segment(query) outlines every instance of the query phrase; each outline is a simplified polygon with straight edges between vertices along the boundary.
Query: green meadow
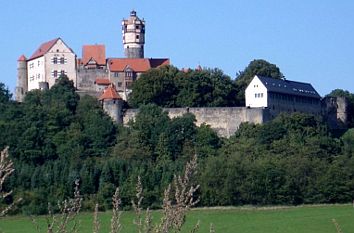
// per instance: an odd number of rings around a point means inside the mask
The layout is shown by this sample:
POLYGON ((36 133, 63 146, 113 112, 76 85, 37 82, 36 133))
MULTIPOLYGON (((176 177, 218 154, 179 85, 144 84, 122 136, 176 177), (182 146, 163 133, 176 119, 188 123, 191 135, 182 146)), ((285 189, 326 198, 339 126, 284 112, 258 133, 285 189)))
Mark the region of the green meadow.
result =
MULTIPOLYGON (((320 206, 282 207, 256 208, 249 207, 227 208, 195 209, 189 212, 183 232, 189 232, 198 221, 200 221, 200 228, 199 232, 209 232, 210 223, 213 223, 216 232, 225 233, 233 233, 237 232, 248 233, 300 233, 318 233, 335 233, 336 229, 332 221, 333 218, 339 223, 343 233, 347 233, 354 232, 354 209, 352 205, 322 205, 320 206)), ((29 217, 19 216, 12 216, 0 219, 0 231, 6 233, 34 233, 38 231, 29 217)), ((121 221, 122 225, 122 232, 127 233, 138 232, 133 224, 134 212, 123 212, 121 221)), ((93 215, 90 213, 84 213, 79 215, 80 223, 80 233, 85 233, 92 232, 92 227, 93 215)), ((109 232, 110 220, 110 212, 99 213, 101 232, 109 232)), ((45 226, 46 224, 45 217, 36 217, 40 227, 40 232, 46 232, 45 226)), ((160 213, 156 210, 153 214, 155 222, 159 219, 160 213)))

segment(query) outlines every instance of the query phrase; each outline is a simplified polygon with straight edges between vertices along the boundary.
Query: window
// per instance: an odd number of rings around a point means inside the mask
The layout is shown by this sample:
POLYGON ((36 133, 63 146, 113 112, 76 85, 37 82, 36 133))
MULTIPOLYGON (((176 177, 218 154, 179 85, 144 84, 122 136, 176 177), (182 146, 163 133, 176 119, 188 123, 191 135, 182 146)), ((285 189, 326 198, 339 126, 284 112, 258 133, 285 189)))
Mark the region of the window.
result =
POLYGON ((125 74, 126 77, 132 78, 133 76, 133 72, 131 71, 126 71, 125 74))
POLYGON ((136 25, 136 29, 139 29, 140 28, 139 25, 136 25))
POLYGON ((34 68, 34 63, 30 63, 29 66, 30 69, 34 68))
POLYGON ((58 62, 58 61, 57 57, 54 57, 53 60, 53 64, 57 64, 58 62))
POLYGON ((117 83, 118 87, 122 87, 122 82, 119 82, 117 83))
POLYGON ((31 76, 30 79, 30 81, 33 81, 34 80, 34 76, 31 76))
POLYGON ((40 61, 38 61, 38 66, 40 66, 40 61))
POLYGON ((263 93, 259 94, 262 96, 259 97, 263 98, 263 93))
POLYGON ((40 79, 40 74, 37 74, 36 77, 37 80, 40 79))
POLYGON ((257 98, 257 92, 255 95, 255 98, 257 98))
POLYGON ((139 35, 136 35, 136 39, 139 39, 139 35))
POLYGON ((65 70, 61 70, 60 74, 61 76, 65 75, 66 71, 65 73, 65 70))
POLYGON ((119 77, 119 72, 114 72, 114 77, 119 77))
POLYGON ((56 70, 53 71, 53 76, 54 78, 58 77, 58 71, 56 70))
POLYGON ((63 57, 61 57, 60 60, 60 64, 64 64, 66 59, 63 57))

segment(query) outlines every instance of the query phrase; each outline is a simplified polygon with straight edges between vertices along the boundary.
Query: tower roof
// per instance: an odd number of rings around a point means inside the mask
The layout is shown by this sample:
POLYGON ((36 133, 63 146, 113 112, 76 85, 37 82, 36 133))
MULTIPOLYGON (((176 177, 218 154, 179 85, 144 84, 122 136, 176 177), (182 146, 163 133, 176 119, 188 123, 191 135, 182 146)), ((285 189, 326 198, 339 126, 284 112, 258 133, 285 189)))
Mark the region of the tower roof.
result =
POLYGON ((137 11, 133 10, 130 12, 130 16, 136 16, 136 12, 137 11))
POLYGON ((120 100, 122 99, 118 93, 117 92, 113 84, 110 85, 105 89, 103 93, 100 97, 99 100, 116 100, 120 99, 120 100))
POLYGON ((28 59, 25 57, 26 56, 22 54, 18 59, 18 61, 25 61, 28 59))
POLYGON ((130 13, 130 15, 128 19, 123 19, 123 23, 126 24, 132 24, 137 22, 141 22, 143 24, 145 23, 144 19, 140 19, 137 15, 137 12, 134 10, 133 9, 130 13))

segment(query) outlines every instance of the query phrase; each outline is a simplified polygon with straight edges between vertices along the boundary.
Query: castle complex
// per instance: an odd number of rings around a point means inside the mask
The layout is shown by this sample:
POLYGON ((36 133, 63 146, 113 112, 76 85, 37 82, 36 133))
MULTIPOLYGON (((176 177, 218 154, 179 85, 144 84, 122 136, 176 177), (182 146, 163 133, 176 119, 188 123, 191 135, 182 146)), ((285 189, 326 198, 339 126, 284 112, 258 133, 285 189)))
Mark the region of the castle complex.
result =
MULTIPOLYGON (((139 110, 133 109, 123 110, 123 101, 127 99, 131 91, 132 83, 139 78, 141 74, 152 68, 157 68, 171 63, 168 58, 144 58, 145 32, 145 21, 139 18, 135 11, 131 11, 129 18, 122 21, 122 36, 125 58, 106 58, 105 45, 84 45, 82 49, 82 57, 78 58, 72 49, 60 38, 43 43, 28 59, 23 54, 18 60, 18 73, 16 91, 16 100, 22 102, 27 92, 36 89, 47 89, 54 85, 57 79, 62 75, 66 75, 74 84, 79 94, 95 96, 101 102, 104 109, 116 122, 125 124, 129 121, 134 119, 139 110)), ((347 101, 343 98, 321 98, 311 84, 284 80, 277 80, 265 77, 255 76, 245 91, 246 107, 212 108, 183 108, 163 109, 168 112, 170 117, 176 117, 188 112, 193 113, 196 117, 196 125, 209 124, 220 136, 228 137, 234 134, 242 122, 250 122, 260 124, 272 119, 282 112, 304 112, 324 116, 332 128, 337 129, 345 128, 347 124, 347 101)))
POLYGON ((145 30, 145 21, 140 19, 137 15, 135 11, 132 11, 129 18, 122 21, 122 39, 124 48, 125 58, 106 58, 105 45, 84 45, 82 49, 82 57, 79 59, 72 49, 60 38, 43 43, 39 47, 28 59, 23 55, 18 59, 18 73, 16 91, 16 100, 22 102, 26 92, 35 89, 47 89, 54 85, 57 79, 62 75, 66 75, 69 79, 73 81, 78 93, 81 95, 88 94, 99 98, 103 90, 110 85, 114 86, 119 96, 125 100, 131 91, 131 84, 143 73, 150 69, 170 64, 169 59, 165 58, 160 59, 152 58, 144 58, 145 30))

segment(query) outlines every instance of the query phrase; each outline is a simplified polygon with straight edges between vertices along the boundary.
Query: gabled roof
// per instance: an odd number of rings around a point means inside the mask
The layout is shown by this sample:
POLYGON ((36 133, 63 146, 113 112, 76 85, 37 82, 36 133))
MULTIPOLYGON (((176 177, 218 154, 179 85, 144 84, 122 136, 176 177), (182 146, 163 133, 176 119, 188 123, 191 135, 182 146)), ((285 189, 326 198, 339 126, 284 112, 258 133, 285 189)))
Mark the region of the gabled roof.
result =
POLYGON ((110 71, 117 72, 122 72, 128 67, 134 71, 139 73, 148 71, 148 70, 152 68, 156 68, 161 66, 170 64, 169 59, 159 59, 133 58, 109 58, 108 61, 110 71))
POLYGON ((122 99, 118 93, 117 92, 113 84, 110 85, 105 89, 103 93, 100 97, 99 100, 115 100, 122 99))
POLYGON ((287 80, 274 79, 274 78, 260 76, 256 76, 263 84, 266 88, 267 88, 268 92, 272 92, 288 94, 302 96, 317 98, 321 98, 320 96, 310 83, 306 83, 287 80))
POLYGON ((44 43, 40 45, 40 46, 32 55, 28 60, 31 60, 42 56, 50 50, 50 48, 52 48, 60 38, 55 38, 57 39, 54 39, 50 41, 44 43))
POLYGON ((108 60, 109 68, 112 71, 119 72, 123 72, 126 68, 128 66, 136 72, 144 72, 150 69, 150 64, 148 60, 149 59, 144 59, 136 58, 138 59, 124 58, 113 58, 108 60))
POLYGON ((106 60, 105 45, 84 45, 82 49, 82 64, 86 65, 91 59, 94 59, 97 63, 99 65, 104 65, 106 64, 106 60))
POLYGON ((18 61, 25 61, 28 59, 24 56, 26 55, 21 55, 18 59, 18 61))

